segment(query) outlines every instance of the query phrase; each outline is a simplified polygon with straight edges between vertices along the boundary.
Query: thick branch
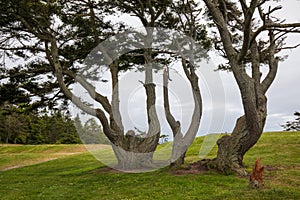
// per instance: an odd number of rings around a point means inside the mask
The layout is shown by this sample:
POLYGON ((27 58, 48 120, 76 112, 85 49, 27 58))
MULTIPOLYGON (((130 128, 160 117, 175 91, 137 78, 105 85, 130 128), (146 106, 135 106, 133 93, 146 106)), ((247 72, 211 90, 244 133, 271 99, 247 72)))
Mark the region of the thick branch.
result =
POLYGON ((290 33, 300 33, 300 29, 298 30, 286 30, 289 28, 300 28, 300 23, 291 23, 285 24, 269 23, 270 24, 265 24, 256 30, 252 36, 251 41, 254 41, 257 37, 258 35, 264 31, 272 30, 276 29, 278 31, 290 33))
POLYGON ((231 40, 231 36, 230 33, 227 28, 227 25, 222 15, 221 11, 217 8, 215 4, 214 4, 209 0, 204 0, 205 3, 213 17, 213 19, 216 24, 220 34, 222 41, 224 45, 224 48, 228 57, 229 61, 235 63, 236 52, 233 47, 231 40))
POLYGON ((180 122, 175 120, 174 116, 172 114, 170 109, 169 98, 168 84, 169 76, 169 71, 166 67, 163 72, 163 88, 164 106, 165 113, 167 120, 167 121, 172 130, 174 138, 179 132, 180 134, 181 130, 180 122))
POLYGON ((253 15, 257 5, 257 0, 252 0, 250 5, 249 9, 246 10, 246 12, 244 12, 244 17, 245 17, 243 29, 243 36, 244 36, 242 48, 238 56, 238 63, 242 62, 242 61, 247 53, 248 49, 249 51, 250 43, 250 39, 252 32, 252 21, 253 15))
POLYGON ((244 14, 245 13, 246 13, 248 9, 248 7, 245 0, 239 0, 240 3, 244 14))
POLYGON ((111 113, 112 111, 111 106, 107 98, 108 97, 106 97, 102 95, 97 92, 96 91, 95 87, 91 85, 91 84, 87 82, 85 78, 84 78, 80 75, 78 75, 73 72, 69 70, 62 70, 62 72, 63 74, 68 76, 72 78, 76 81, 84 88, 87 90, 91 98, 95 100, 101 104, 105 110, 106 112, 111 113))
POLYGON ((112 80, 112 101, 111 106, 112 104, 111 122, 112 122, 111 125, 112 129, 116 130, 123 133, 124 131, 124 127, 123 127, 121 115, 120 110, 119 88, 118 72, 118 60, 117 60, 110 64, 110 68, 112 80))
POLYGON ((269 31, 269 39, 270 43, 269 52, 269 71, 266 77, 263 81, 262 84, 263 91, 265 94, 273 82, 275 78, 277 73, 278 67, 279 58, 275 58, 276 49, 275 38, 273 31, 269 31))
MULTIPOLYGON (((191 77, 189 80, 191 85, 194 102, 194 110, 192 115, 192 119, 186 134, 185 135, 183 139, 184 143, 188 144, 190 145, 194 139, 198 131, 200 125, 200 121, 202 116, 202 99, 198 82, 198 77, 194 72, 193 74, 192 72, 191 77)), ((193 67, 195 66, 191 66, 189 67, 193 67)))
POLYGON ((253 42, 251 46, 251 63, 252 73, 252 77, 255 81, 255 84, 258 85, 260 84, 261 75, 260 68, 260 59, 257 43, 255 42, 253 42))
POLYGON ((51 43, 51 50, 48 49, 48 44, 49 43, 45 42, 46 52, 47 58, 55 70, 55 75, 57 79, 58 83, 63 94, 69 99, 78 107, 85 112, 93 116, 97 117, 96 112, 97 114, 96 110, 85 104, 76 96, 70 91, 64 82, 63 76, 63 72, 62 68, 60 64, 58 50, 55 38, 52 38, 51 43))
POLYGON ((214 21, 217 26, 226 54, 226 56, 233 71, 234 75, 237 80, 238 84, 240 84, 246 80, 247 75, 245 71, 239 67, 237 60, 238 55, 233 46, 231 38, 231 35, 227 27, 227 25, 223 17, 221 12, 217 7, 216 3, 213 3, 209 0, 204 0, 205 3, 208 9, 212 15, 214 21))

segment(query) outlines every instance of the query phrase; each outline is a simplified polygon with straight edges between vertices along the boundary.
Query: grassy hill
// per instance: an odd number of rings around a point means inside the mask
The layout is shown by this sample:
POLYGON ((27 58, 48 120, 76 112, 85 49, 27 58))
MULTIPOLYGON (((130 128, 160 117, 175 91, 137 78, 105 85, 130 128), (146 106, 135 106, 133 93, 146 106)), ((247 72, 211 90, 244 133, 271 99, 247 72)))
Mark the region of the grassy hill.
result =
MULTIPOLYGON (((267 166, 264 180, 265 186, 259 190, 253 190, 248 187, 248 178, 243 178, 232 175, 226 176, 211 172, 200 174, 175 175, 164 169, 152 172, 137 174, 128 174, 111 171, 97 170, 104 166, 80 146, 76 145, 24 146, 0 146, 0 199, 68 199, 158 199, 300 199, 300 136, 299 132, 276 132, 264 134, 257 144, 245 155, 245 164, 249 172, 257 157, 261 156, 262 164, 267 166), (38 162, 43 161, 54 156, 55 160, 29 165, 38 162), (10 166, 20 165, 18 168, 2 171, 10 166)), ((199 161, 199 153, 201 145, 205 138, 201 137, 196 139, 187 153, 187 162, 199 161)), ((216 150, 215 146, 207 157, 214 157, 216 150)))

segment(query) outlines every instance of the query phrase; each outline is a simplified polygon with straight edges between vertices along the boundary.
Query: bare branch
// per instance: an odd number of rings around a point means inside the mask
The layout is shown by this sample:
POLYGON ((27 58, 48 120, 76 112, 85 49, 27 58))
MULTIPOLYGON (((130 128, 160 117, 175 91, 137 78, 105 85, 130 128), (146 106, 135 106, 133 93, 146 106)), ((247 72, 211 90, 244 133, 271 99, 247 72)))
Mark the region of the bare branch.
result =
POLYGON ((257 30, 253 35, 251 41, 255 40, 256 38, 261 32, 266 31, 271 29, 284 32, 299 33, 300 33, 300 30, 286 30, 286 28, 300 28, 300 23, 292 23, 284 24, 276 23, 273 23, 269 24, 265 24, 258 29, 257 30))
POLYGON ((274 12, 278 10, 282 9, 282 6, 276 6, 276 7, 271 9, 269 6, 269 11, 266 13, 264 14, 267 16, 269 16, 274 12))
POLYGON ((55 70, 55 75, 56 77, 62 93, 69 99, 78 107, 87 113, 91 115, 96 117, 96 110, 85 104, 76 96, 71 92, 65 84, 63 78, 62 68, 59 61, 58 56, 58 49, 56 45, 56 40, 54 39, 52 39, 51 44, 51 50, 49 50, 48 46, 48 42, 45 42, 46 52, 47 58, 55 70))
POLYGON ((294 46, 281 47, 280 50, 286 50, 298 48, 300 45, 300 43, 294 46))
POLYGON ((264 4, 268 1, 270 0, 260 0, 259 4, 258 2, 258 7, 259 7, 264 4))
POLYGON ((172 114, 170 108, 169 100, 168 89, 169 71, 168 67, 167 69, 166 67, 163 72, 163 89, 164 107, 165 113, 167 121, 172 130, 174 138, 177 134, 180 134, 181 132, 181 126, 179 121, 176 121, 176 120, 172 114))

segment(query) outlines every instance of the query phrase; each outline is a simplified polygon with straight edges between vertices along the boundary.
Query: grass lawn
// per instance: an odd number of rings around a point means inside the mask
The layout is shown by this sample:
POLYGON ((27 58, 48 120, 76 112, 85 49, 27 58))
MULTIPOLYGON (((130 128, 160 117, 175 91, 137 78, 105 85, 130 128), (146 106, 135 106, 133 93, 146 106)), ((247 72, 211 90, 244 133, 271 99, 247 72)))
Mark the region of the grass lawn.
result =
POLYGON ((66 156, 86 152, 86 150, 83 145, 25 145, 0 145, 0 171, 16 168, 41 162, 52 160, 66 156))
MULTIPOLYGON (((75 155, 67 155, 45 162, 4 171, 0 171, 0 199, 31 199, 125 199, 214 199, 300 199, 300 132, 280 132, 276 133, 264 133, 262 137, 255 147, 248 152, 245 158, 245 164, 249 172, 258 156, 262 157, 262 164, 267 165, 267 169, 264 175, 264 180, 265 186, 259 190, 250 189, 248 186, 248 178, 241 178, 234 175, 220 175, 214 172, 209 172, 202 174, 173 175, 167 168, 152 172, 136 174, 117 173, 112 171, 103 172, 96 171, 104 166, 92 156, 75 145, 37 146, 4 146, 0 147, 0 166, 3 169, 11 164, 15 165, 23 159, 20 155, 23 155, 26 162, 33 159, 37 161, 39 156, 43 158, 56 152, 69 153, 77 150, 75 155)), ((192 146, 187 153, 187 161, 191 162, 199 159, 199 151, 203 138, 197 138, 192 146)), ((215 154, 217 148, 214 148, 209 155, 209 158, 215 154)))

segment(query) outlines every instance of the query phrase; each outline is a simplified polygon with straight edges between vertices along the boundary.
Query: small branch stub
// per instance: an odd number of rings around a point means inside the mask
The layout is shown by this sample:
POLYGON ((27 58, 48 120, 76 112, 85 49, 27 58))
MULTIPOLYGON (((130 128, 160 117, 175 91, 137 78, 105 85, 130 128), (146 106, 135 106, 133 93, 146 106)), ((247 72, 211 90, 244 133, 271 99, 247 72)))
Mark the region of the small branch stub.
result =
POLYGON ((265 166, 261 166, 260 162, 262 158, 258 157, 255 163, 255 165, 252 172, 250 176, 250 181, 249 185, 254 188, 258 189, 259 188, 263 185, 262 174, 263 176, 265 166))

